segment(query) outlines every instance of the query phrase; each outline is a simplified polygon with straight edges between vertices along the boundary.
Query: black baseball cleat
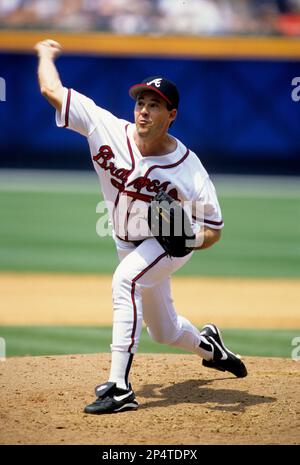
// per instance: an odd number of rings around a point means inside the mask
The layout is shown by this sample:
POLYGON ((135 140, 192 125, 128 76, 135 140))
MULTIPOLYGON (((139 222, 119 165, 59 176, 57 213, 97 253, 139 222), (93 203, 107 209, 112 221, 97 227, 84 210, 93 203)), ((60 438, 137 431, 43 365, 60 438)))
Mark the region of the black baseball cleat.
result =
POLYGON ((236 377, 241 378, 247 376, 247 371, 246 367, 239 357, 226 348, 222 339, 220 331, 215 325, 211 324, 206 324, 200 332, 201 336, 204 336, 205 340, 203 342, 200 342, 200 347, 206 348, 204 347, 206 344, 205 339, 213 348, 213 359, 208 361, 203 358, 202 365, 206 367, 216 369, 220 371, 228 371, 235 375, 236 377))
POLYGON ((116 387, 116 383, 108 382, 101 385, 96 386, 95 391, 97 398, 93 403, 86 406, 84 410, 85 413, 94 414, 104 414, 121 412, 131 410, 136 410, 139 405, 129 383, 129 390, 121 389, 116 387))

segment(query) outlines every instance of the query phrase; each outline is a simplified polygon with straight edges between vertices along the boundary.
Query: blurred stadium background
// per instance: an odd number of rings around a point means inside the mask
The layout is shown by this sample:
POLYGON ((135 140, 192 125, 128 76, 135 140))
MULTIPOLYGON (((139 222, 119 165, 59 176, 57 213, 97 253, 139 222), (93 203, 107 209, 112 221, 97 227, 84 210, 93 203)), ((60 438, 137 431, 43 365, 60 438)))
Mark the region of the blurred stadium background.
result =
MULTIPOLYGON (((50 38, 60 41, 65 51, 57 64, 64 85, 78 90, 122 118, 132 120, 133 103, 128 95, 128 87, 146 76, 161 73, 177 83, 182 97, 179 116, 171 132, 197 153, 214 180, 218 191, 225 220, 222 242, 210 250, 196 254, 181 273, 188 276, 274 279, 274 287, 283 280, 292 280, 294 287, 300 287, 300 134, 299 130, 300 102, 292 99, 293 79, 300 75, 300 0, 104 0, 0 0, 0 76, 6 82, 5 97, 0 99, 0 271, 0 295, 6 296, 5 277, 17 273, 34 278, 39 273, 111 274, 116 266, 114 247, 111 238, 100 239, 96 233, 96 205, 100 199, 96 176, 93 172, 86 141, 77 134, 55 128, 54 112, 39 93, 36 75, 36 59, 31 49, 38 40, 50 38)), ((0 336, 7 340, 7 355, 65 353, 107 351, 110 343, 110 328, 51 326, 7 324, 8 300, 0 297, 0 336)), ((300 324, 290 328, 228 329, 224 332, 235 351, 252 355, 290 356, 292 338, 300 334, 300 324)), ((140 351, 164 351, 166 347, 153 344, 143 335, 140 351)), ((287 299, 282 297, 283 317, 287 299)), ((18 286, 13 290, 14 298, 18 298, 18 286)), ((292 304, 300 307, 300 299, 292 304)), ((90 305, 87 294, 85 306, 90 305)))

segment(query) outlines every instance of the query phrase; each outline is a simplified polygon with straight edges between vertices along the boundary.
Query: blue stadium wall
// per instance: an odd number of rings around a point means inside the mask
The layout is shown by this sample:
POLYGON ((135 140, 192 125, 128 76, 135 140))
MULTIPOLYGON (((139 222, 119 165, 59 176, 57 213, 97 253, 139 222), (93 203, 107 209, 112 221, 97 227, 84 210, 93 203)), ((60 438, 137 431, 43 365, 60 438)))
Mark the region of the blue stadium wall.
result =
MULTIPOLYGON (((64 85, 73 88, 90 97, 117 116, 132 121, 134 104, 128 95, 128 88, 148 75, 163 74, 176 82, 181 93, 181 103, 178 118, 171 130, 172 134, 181 139, 188 147, 196 152, 209 171, 216 173, 237 172, 241 173, 300 174, 300 102, 294 102, 291 97, 293 77, 300 76, 299 61, 243 60, 192 59, 88 56, 64 55, 56 62, 64 85)), ((68 130, 56 128, 53 110, 39 93, 36 74, 37 60, 32 54, 2 53, 0 55, 0 76, 6 80, 6 102, 0 102, 0 167, 37 168, 91 169, 87 142, 83 137, 68 130)))

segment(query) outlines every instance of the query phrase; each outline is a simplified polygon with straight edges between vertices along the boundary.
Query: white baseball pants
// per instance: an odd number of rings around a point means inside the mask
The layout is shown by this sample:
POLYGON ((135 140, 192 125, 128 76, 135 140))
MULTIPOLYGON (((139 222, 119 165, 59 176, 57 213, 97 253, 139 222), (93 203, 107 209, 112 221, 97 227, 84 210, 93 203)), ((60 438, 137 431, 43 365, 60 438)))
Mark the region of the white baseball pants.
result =
POLYGON ((168 257, 163 249, 155 238, 149 238, 136 248, 133 244, 116 239, 117 249, 120 262, 114 274, 112 283, 113 303, 113 336, 111 350, 120 352, 135 353, 137 349, 142 327, 143 319, 146 323, 148 332, 155 341, 176 346, 199 355, 207 359, 211 359, 211 352, 206 351, 199 347, 201 337, 198 329, 185 318, 176 314, 171 294, 170 275, 184 265, 191 258, 192 253, 184 257, 168 257))

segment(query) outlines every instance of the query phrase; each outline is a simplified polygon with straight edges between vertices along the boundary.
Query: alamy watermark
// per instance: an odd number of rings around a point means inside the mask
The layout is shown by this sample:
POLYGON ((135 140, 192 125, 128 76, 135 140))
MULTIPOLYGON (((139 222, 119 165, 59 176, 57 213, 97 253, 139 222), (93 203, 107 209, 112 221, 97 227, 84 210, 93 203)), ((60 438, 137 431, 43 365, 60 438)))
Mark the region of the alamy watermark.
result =
POLYGON ((294 77, 292 80, 291 85, 294 87, 291 93, 291 97, 294 102, 299 102, 300 100, 300 77, 294 77))
POLYGON ((0 362, 5 361, 6 359, 6 342, 4 338, 0 337, 0 362))
POLYGON ((6 82, 4 78, 2 77, 0 77, 0 102, 2 102, 6 101, 6 82))
POLYGON ((168 237, 173 236, 186 236, 186 246, 191 247, 195 246, 195 233, 197 233, 197 247, 201 246, 204 239, 204 235, 199 233, 204 222, 204 208, 201 202, 186 201, 180 204, 185 209, 186 215, 182 215, 181 211, 178 207, 178 203, 175 199, 173 203, 152 201, 151 229, 149 227, 149 203, 137 200, 133 202, 131 196, 124 194, 120 196, 117 206, 113 202, 105 201, 99 202, 95 211, 101 215, 96 225, 96 231, 99 237, 103 237, 112 235, 112 229, 118 238, 128 238, 129 241, 135 241, 159 235, 168 237), (112 228, 110 217, 114 223, 112 228), (171 218, 170 222, 167 221, 171 218))
POLYGON ((300 336, 297 336, 292 339, 291 344, 291 345, 296 347, 291 351, 291 358, 295 361, 299 361, 300 359, 300 336))

